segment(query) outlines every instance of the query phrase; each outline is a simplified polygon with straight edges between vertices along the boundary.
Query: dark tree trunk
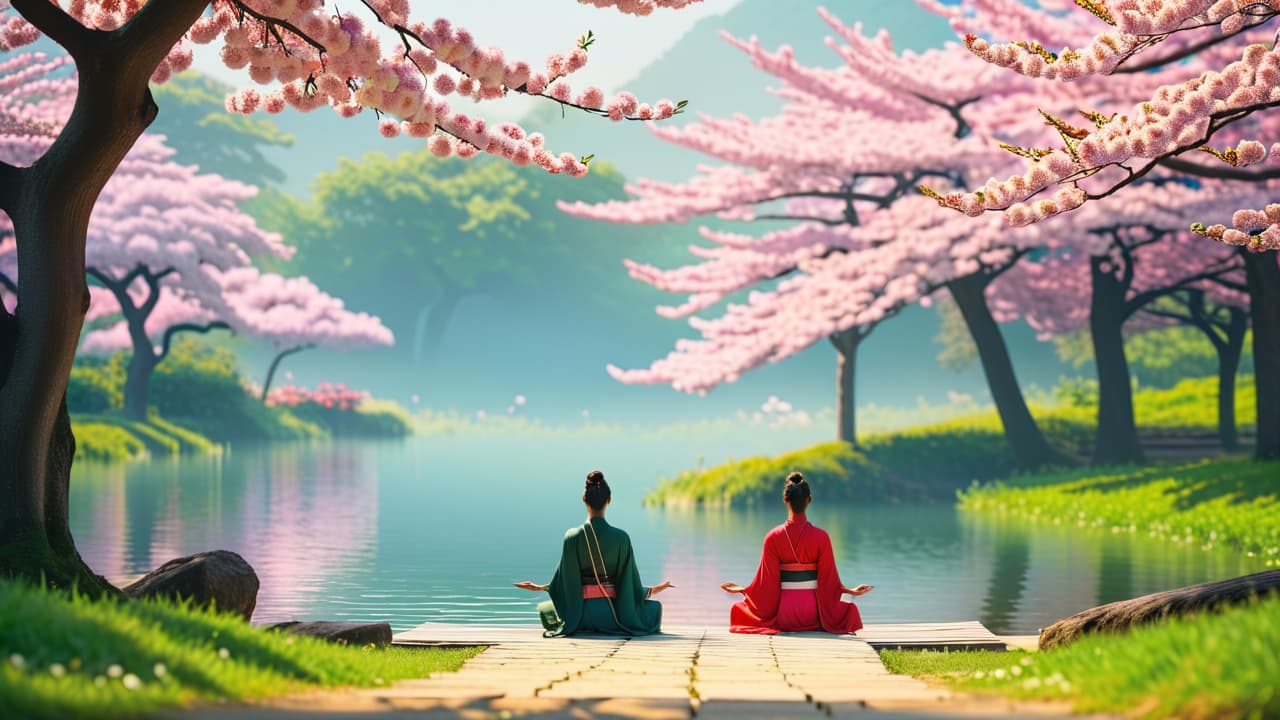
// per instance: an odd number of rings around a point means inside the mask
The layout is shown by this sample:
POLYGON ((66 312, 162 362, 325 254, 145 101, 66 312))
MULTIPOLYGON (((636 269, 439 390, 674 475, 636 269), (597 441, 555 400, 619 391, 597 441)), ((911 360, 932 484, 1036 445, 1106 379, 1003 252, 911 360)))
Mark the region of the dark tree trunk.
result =
POLYGON ((1255 457, 1261 460, 1280 460, 1280 270, 1276 252, 1251 253, 1241 248, 1240 253, 1244 259, 1250 302, 1250 316, 1253 333, 1253 354, 1257 409, 1257 435, 1255 457))
POLYGON ((857 328, 852 328, 828 337, 837 351, 837 438, 857 449, 856 416, 856 358, 859 345, 866 335, 857 328))
POLYGON ((56 587, 77 586, 95 595, 115 591, 85 566, 75 549, 68 523, 67 492, 75 445, 66 409, 65 392, 89 299, 85 276, 85 247, 89 217, 99 193, 130 148, 157 112, 147 82, 162 58, 208 4, 207 0, 173 0, 146 4, 123 28, 110 32, 87 30, 59 7, 44 0, 13 0, 12 7, 72 55, 79 71, 79 89, 73 112, 52 146, 35 165, 23 169, 0 162, 0 205, 14 224, 19 285, 15 316, 0 310, 0 504, 0 575, 45 582, 56 587))
POLYGON ((311 343, 305 345, 293 347, 280 352, 275 356, 270 365, 264 382, 261 394, 261 400, 264 404, 267 399, 274 377, 279 365, 283 359, 292 355, 314 347, 311 343))
POLYGON ((1138 625, 1187 614, 1198 614, 1245 602, 1263 595, 1280 593, 1280 570, 1271 570, 1240 577, 1189 586, 1095 607, 1058 621, 1041 631, 1039 638, 1040 650, 1048 650, 1065 645, 1084 635, 1101 632, 1122 632, 1138 625))
POLYGON ((429 369, 434 367, 439 358, 439 354, 443 346, 444 338, 456 309, 469 292, 455 286, 446 286, 439 299, 424 310, 415 329, 415 342, 414 346, 415 364, 429 369))
POLYGON ((974 274, 952 280, 947 285, 975 342, 992 397, 1002 422, 1004 433, 1018 469, 1028 471, 1048 466, 1072 464, 1069 460, 1050 445, 1030 412, 1017 380, 1005 341, 985 299, 985 290, 994 276, 974 274))
POLYGON ((145 330, 146 317, 134 309, 126 291, 123 291, 124 298, 117 297, 128 325, 132 346, 132 354, 127 369, 124 391, 124 413, 127 418, 137 421, 146 421, 148 413, 148 399, 149 383, 155 368, 159 361, 152 343, 145 330))
POLYGON ((1233 307, 1228 309, 1230 319, 1226 332, 1226 340, 1218 349, 1218 427, 1220 442, 1224 450, 1233 451, 1240 449, 1236 419, 1235 393, 1237 376, 1242 355, 1244 341, 1248 325, 1244 310, 1233 307))
POLYGON ((1122 330, 1126 316, 1126 298, 1128 283, 1107 266, 1116 261, 1106 256, 1095 256, 1090 259, 1092 282, 1090 327, 1099 384, 1098 418, 1092 464, 1097 465, 1111 465, 1143 462, 1143 454, 1138 439, 1134 415, 1130 377, 1125 351, 1122 330))

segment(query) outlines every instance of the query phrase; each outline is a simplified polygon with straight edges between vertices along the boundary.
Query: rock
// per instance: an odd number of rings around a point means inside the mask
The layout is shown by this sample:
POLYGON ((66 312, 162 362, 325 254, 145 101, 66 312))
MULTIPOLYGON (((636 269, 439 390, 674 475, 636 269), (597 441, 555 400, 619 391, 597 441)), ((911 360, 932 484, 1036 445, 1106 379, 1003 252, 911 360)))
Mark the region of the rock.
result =
POLYGON ((1082 635, 1091 633, 1124 631, 1132 626, 1174 616, 1204 611, 1212 611, 1231 604, 1239 603, 1263 594, 1280 592, 1280 570, 1271 570, 1226 580, 1199 584, 1112 603, 1089 609, 1058 621, 1041 632, 1039 640, 1040 650, 1047 650, 1070 643, 1082 635))
POLYGON ((221 549, 171 560, 123 589, 126 595, 135 598, 162 597, 180 600, 190 599, 194 605, 201 607, 215 607, 219 612, 239 615, 248 621, 253 613, 259 588, 259 579, 250 565, 238 554, 221 549))
POLYGON ((288 622, 271 625, 267 629, 289 632, 295 634, 314 637, 341 644, 360 646, 372 644, 379 647, 388 646, 392 641, 392 631, 389 622, 365 623, 357 623, 322 621, 313 622, 288 622))

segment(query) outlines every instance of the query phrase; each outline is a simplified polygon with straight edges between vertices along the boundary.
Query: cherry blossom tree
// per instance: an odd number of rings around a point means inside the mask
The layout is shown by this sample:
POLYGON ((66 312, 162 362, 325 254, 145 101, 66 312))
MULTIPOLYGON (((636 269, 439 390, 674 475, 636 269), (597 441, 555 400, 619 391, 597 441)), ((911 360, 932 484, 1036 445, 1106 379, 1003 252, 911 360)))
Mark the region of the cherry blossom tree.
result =
MULTIPOLYGON (((1159 83, 1144 97, 1112 113, 1085 107, 1092 125, 1080 127, 1053 116, 1059 147, 1014 147, 1028 160, 1024 171, 1002 181, 994 177, 978 191, 940 194, 939 202, 969 214, 1001 210, 1012 225, 1024 225, 1124 191, 1158 167, 1208 179, 1257 182, 1280 177, 1274 163, 1278 147, 1265 142, 1276 138, 1280 92, 1280 51, 1275 47, 1273 22, 1280 10, 1275 3, 1240 0, 1120 0, 1078 3, 1084 10, 1053 2, 1034 7, 988 0, 965 0, 957 6, 928 1, 936 10, 949 15, 965 35, 966 46, 984 60, 1028 76, 1089 83, 1105 89, 1156 79, 1159 83), (1067 29, 1062 51, 1051 52, 1043 41, 1024 39, 1067 29), (1056 187, 1055 199, 1036 197, 1056 187)), ((1280 268, 1275 251, 1280 248, 1280 205, 1266 201, 1249 205, 1234 202, 1229 228, 1222 207, 1213 209, 1191 227, 1195 233, 1239 248, 1248 281, 1258 407, 1258 459, 1280 459, 1280 268)))
POLYGON ((1138 439, 1123 332, 1126 323, 1158 301, 1185 291, 1227 290, 1225 284, 1243 284, 1243 266, 1237 253, 1223 246, 1215 255, 1206 253, 1202 242, 1186 229, 1190 218, 1230 196, 1233 189, 1219 183, 1208 185, 1147 178, 1144 195, 1114 197, 1045 223, 1043 229, 1060 239, 1049 244, 1036 262, 1025 262, 1007 273, 997 288, 997 307, 1004 317, 1022 316, 1044 336, 1089 330, 1099 382, 1099 400, 1093 462, 1100 465, 1140 462, 1143 455, 1138 439))
MULTIPOLYGON (((445 96, 456 95, 468 102, 493 100, 514 92, 541 97, 615 120, 667 118, 681 108, 668 100, 646 105, 627 92, 608 99, 596 88, 572 92, 565 78, 586 65, 588 39, 536 66, 508 59, 499 49, 480 46, 473 34, 442 19, 429 24, 411 18, 408 0, 366 0, 357 8, 332 8, 320 0, 74 0, 66 6, 46 0, 0 0, 0 52, 8 52, 44 37, 65 49, 78 70, 75 103, 58 116, 48 144, 33 158, 0 157, 0 208, 14 224, 19 285, 15 312, 0 312, 0 498, 0 574, 44 578, 56 587, 78 582, 87 593, 114 591, 79 559, 67 522, 67 486, 75 446, 65 406, 65 390, 89 299, 85 275, 85 248, 92 208, 110 177, 159 110, 148 87, 191 65, 190 43, 220 43, 222 62, 268 88, 242 90, 228 98, 228 108, 240 112, 318 109, 327 105, 348 118, 367 108, 380 112, 379 132, 422 137, 438 155, 491 153, 516 163, 576 176, 587 172, 586 163, 570 153, 553 154, 539 135, 451 109, 445 96), (397 39, 384 49, 380 32, 397 39)), ((636 15, 687 5, 696 0, 588 0, 590 4, 636 15)), ((16 116, 23 133, 31 124, 8 108, 3 123, 6 146, 16 116)))
POLYGON ((673 353, 646 370, 609 370, 623 382, 668 383, 678 390, 704 391, 765 363, 777 362, 825 337, 838 349, 839 435, 854 443, 853 370, 857 346, 878 323, 944 287, 955 297, 978 346, 991 390, 1018 465, 1027 469, 1064 460, 1049 446, 1026 406, 1002 337, 984 298, 988 285, 1039 240, 1037 232, 1009 233, 997 222, 987 231, 953 223, 915 195, 915 186, 926 180, 957 185, 1010 162, 988 139, 995 129, 1021 116, 1010 108, 1028 109, 1029 83, 1010 83, 959 48, 896 54, 886 34, 870 37, 821 12, 843 42, 828 41, 846 65, 834 70, 800 66, 787 46, 771 53, 755 43, 731 39, 757 66, 786 83, 779 93, 789 101, 780 115, 759 120, 708 118, 680 129, 654 129, 658 136, 726 163, 701 169, 697 177, 678 185, 644 180, 629 188, 634 200, 562 206, 571 214, 616 222, 641 223, 682 222, 715 212, 730 220, 786 220, 797 224, 756 237, 702 230, 714 246, 690 248, 704 262, 668 271, 629 262, 631 276, 665 290, 690 295, 686 303, 658 310, 667 317, 685 317, 715 305, 734 293, 752 289, 747 305, 730 305, 723 316, 712 321, 692 316, 690 323, 704 338, 680 342, 673 353))
POLYGON ((261 396, 265 403, 277 369, 284 359, 300 352, 319 347, 340 350, 392 345, 394 337, 379 319, 366 313, 347 310, 341 300, 325 293, 306 277, 286 277, 271 273, 261 273, 255 268, 244 266, 219 274, 219 283, 237 324, 247 334, 269 339, 275 352, 263 384, 261 396))

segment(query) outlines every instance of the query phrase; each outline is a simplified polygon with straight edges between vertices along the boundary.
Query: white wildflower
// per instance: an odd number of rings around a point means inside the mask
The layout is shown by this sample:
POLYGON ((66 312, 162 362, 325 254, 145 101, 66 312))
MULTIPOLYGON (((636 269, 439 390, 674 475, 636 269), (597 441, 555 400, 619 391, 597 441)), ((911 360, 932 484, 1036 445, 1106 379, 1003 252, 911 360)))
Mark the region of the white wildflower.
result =
POLYGON ((1006 677, 1006 672, 1004 668, 999 668, 993 671, 992 676, 997 679, 1002 679, 1006 677))
POLYGON ((107 678, 102 675, 97 675, 94 679, 94 683, 95 687, 101 688, 105 686, 107 682, 107 678))
POLYGON ((1033 664, 1032 658, 1028 656, 1026 656, 1022 658, 1019 661, 1022 666, 1029 666, 1033 664))
POLYGON ((125 688, 131 691, 141 688, 142 683, 139 677, 132 673, 128 673, 123 678, 122 683, 125 688))
POLYGON ((1023 669, 1020 665, 1010 666, 1009 672, 1014 676, 1018 676, 1022 674, 1023 669))
POLYGON ((20 654, 14 653, 9 656, 9 663, 14 667, 20 670, 25 668, 25 658, 20 654))
POLYGON ((118 664, 112 664, 107 669, 107 676, 111 678, 120 678, 124 673, 122 666, 118 664))
POLYGON ((161 679, 165 678, 167 674, 167 670, 166 666, 162 663, 156 663, 153 668, 153 672, 156 677, 161 679))
POLYGON ((66 668, 60 663, 54 663, 49 667, 49 671, 52 676, 58 678, 65 676, 66 672, 66 668))
POLYGON ((230 652, 227 648, 223 647, 218 649, 218 657, 221 659, 226 660, 230 658, 230 652))

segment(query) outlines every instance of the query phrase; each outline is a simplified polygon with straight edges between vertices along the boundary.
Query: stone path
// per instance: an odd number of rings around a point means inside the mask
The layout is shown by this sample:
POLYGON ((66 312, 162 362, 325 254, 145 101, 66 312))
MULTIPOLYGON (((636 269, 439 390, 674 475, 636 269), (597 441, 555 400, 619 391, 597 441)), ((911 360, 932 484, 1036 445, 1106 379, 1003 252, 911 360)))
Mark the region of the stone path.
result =
POLYGON ((874 711, 902 718, 1070 716, 1064 705, 1022 704, 997 699, 964 697, 909 677, 889 674, 872 646, 858 637, 805 634, 774 636, 731 635, 724 629, 685 629, 680 632, 642 638, 567 638, 497 643, 467 662, 459 671, 382 688, 300 696, 273 701, 269 706, 204 708, 181 715, 208 720, 262 718, 344 718, 376 713, 408 713, 415 717, 480 719, 521 717, 686 719, 691 718, 860 717, 874 711))

